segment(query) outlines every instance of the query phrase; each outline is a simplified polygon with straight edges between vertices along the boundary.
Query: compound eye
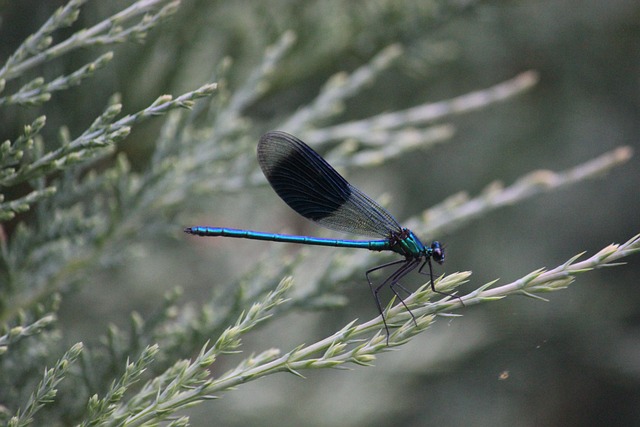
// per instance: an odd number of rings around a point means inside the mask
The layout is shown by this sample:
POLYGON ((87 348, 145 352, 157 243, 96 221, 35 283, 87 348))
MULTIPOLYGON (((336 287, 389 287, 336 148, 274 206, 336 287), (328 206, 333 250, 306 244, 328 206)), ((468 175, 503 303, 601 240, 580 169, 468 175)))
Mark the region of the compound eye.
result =
POLYGON ((445 255, 444 249, 439 241, 434 241, 431 245, 431 256, 433 260, 439 264, 440 264, 444 263, 445 255))

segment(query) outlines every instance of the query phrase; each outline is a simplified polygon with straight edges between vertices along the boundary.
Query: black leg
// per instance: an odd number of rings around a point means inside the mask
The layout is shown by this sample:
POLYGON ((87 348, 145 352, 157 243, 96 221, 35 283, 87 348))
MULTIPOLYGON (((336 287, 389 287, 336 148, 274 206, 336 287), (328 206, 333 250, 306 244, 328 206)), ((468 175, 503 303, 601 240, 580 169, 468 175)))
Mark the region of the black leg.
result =
POLYGON ((430 285, 433 292, 441 295, 453 298, 457 298, 461 303, 464 307, 464 303, 460 297, 454 294, 444 292, 436 290, 435 285, 433 274, 433 270, 431 260, 429 256, 425 261, 419 269, 419 273, 422 274, 427 275, 427 273, 423 271, 424 267, 428 264, 429 268, 430 285))
POLYGON ((387 336, 387 345, 389 339, 390 333, 378 294, 385 286, 389 286, 390 289, 409 313, 417 327, 417 320, 396 289, 396 286, 408 293, 411 293, 399 284, 399 280, 415 269, 419 264, 419 259, 408 259, 406 260, 395 261, 374 268, 366 272, 367 281, 373 294, 376 305, 383 321, 387 336), (381 283, 381 284, 374 288, 373 284, 368 276, 371 272, 398 264, 403 264, 381 283))
POLYGON ((418 325, 415 317, 402 298, 396 290, 396 286, 409 294, 411 293, 403 287, 399 282, 400 278, 401 279, 415 269, 419 263, 419 259, 414 259, 416 260, 407 261, 407 263, 396 271, 392 276, 385 281, 385 284, 389 282, 389 288, 402 304, 411 316, 417 328, 418 325))
MULTIPOLYGON (((408 262, 405 260, 398 260, 381 265, 368 270, 365 274, 366 277, 380 315, 383 321, 387 336, 387 343, 388 345, 389 334, 390 336, 389 330, 378 295, 380 288, 385 285, 388 281, 388 279, 385 280, 382 285, 377 287, 374 289, 373 283, 369 277, 370 273, 382 269, 392 266, 400 264, 405 264, 408 262)), ((395 271, 392 276, 396 274, 395 271)), ((402 269, 402 267, 399 268, 402 269)))

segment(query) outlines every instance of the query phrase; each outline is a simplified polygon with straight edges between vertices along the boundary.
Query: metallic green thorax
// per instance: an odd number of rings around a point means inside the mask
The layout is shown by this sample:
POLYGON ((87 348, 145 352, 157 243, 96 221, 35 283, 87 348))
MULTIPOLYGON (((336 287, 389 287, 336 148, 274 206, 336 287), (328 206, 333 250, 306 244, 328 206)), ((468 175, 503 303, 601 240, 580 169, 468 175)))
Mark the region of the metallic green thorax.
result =
POLYGON ((403 227, 402 233, 391 236, 390 241, 391 245, 390 249, 395 252, 400 254, 408 258, 419 258, 425 255, 429 255, 425 252, 429 252, 425 246, 413 232, 403 227))

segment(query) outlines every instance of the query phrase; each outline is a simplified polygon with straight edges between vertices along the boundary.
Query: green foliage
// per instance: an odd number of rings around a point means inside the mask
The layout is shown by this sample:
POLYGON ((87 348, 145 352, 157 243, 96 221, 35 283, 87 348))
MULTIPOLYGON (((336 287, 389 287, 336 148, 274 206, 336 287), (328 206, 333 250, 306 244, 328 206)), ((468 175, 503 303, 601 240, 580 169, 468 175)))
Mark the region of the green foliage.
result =
MULTIPOLYGON (((62 301, 73 291, 92 282, 95 273, 135 259, 139 236, 175 237, 179 213, 201 196, 224 195, 262 184, 254 161, 246 160, 265 124, 249 110, 281 84, 283 66, 296 51, 296 32, 283 32, 241 81, 234 82, 234 66, 228 58, 220 60, 213 81, 177 96, 161 95, 147 107, 124 116, 120 95, 111 96, 101 114, 76 137, 65 127, 59 128, 57 141, 51 140, 45 115, 39 115, 18 135, 0 144, 0 219, 5 225, 1 243, 0 292, 0 419, 8 425, 153 425, 165 420, 172 425, 187 425, 187 417, 177 418, 182 410, 235 389, 244 383, 282 371, 301 376, 307 370, 372 364, 378 354, 406 344, 435 320, 463 307, 489 303, 516 293, 534 297, 567 287, 575 277, 640 251, 638 235, 622 245, 611 245, 583 262, 573 258, 554 269, 538 270, 499 288, 492 282, 458 298, 435 301, 427 283, 404 300, 416 317, 415 322, 401 304, 388 304, 386 317, 393 330, 387 342, 380 317, 361 322, 354 320, 324 339, 287 350, 271 348, 243 358, 225 373, 211 373, 220 356, 241 353, 244 335, 292 311, 333 308, 345 304, 339 288, 371 265, 371 254, 336 255, 328 262, 327 273, 296 293, 290 275, 305 255, 288 260, 278 248, 230 287, 235 293, 219 294, 195 307, 182 304, 180 290, 168 292, 148 318, 132 312, 128 331, 111 325, 99 344, 73 344, 66 349, 57 319, 62 301), (151 155, 141 168, 133 168, 119 144, 128 143, 134 128, 161 115, 163 121, 151 155)), ((401 43, 390 43, 359 66, 331 77, 308 104, 273 120, 279 128, 292 132, 317 147, 326 147, 329 161, 347 169, 368 168, 450 139, 455 127, 442 121, 512 99, 536 85, 539 76, 531 70, 490 87, 446 100, 338 122, 346 104, 367 90, 407 52, 401 43)), ((57 94, 96 78, 119 58, 115 50, 97 55, 74 71, 57 77, 30 76, 43 66, 80 49, 94 50, 129 41, 144 42, 150 30, 157 31, 180 7, 179 1, 142 0, 88 28, 74 29, 85 1, 73 0, 58 10, 6 60, 0 72, 0 108, 26 108, 37 113, 57 94)), ((596 177, 629 159, 632 150, 623 147, 563 172, 539 171, 527 174, 508 187, 493 183, 477 197, 458 194, 407 222, 417 233, 429 235, 450 231, 497 208, 596 177)), ((469 279, 469 271, 440 277, 435 286, 449 293, 469 279)), ((426 3, 440 8, 441 16, 462 12, 436 2, 426 3)), ((386 43, 387 33, 365 35, 386 43)), ((402 12, 389 9, 385 20, 402 12)), ((332 40, 343 40, 345 36, 337 31, 332 40)))

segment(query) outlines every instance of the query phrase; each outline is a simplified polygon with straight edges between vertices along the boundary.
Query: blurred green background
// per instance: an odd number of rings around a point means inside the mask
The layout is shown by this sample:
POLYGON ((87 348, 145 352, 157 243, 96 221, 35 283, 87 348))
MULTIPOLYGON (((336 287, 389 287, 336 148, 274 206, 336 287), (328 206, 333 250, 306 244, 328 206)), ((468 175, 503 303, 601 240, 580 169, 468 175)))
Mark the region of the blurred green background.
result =
MULTIPOLYGON (((402 59, 369 88, 349 101, 344 112, 329 123, 337 123, 444 99, 491 86, 527 70, 539 71, 540 83, 521 97, 455 118, 456 133, 451 142, 392 161, 376 170, 350 171, 349 180, 375 198, 384 193, 392 197, 391 211, 401 221, 462 190, 475 195, 495 179, 508 184, 534 169, 564 170, 625 144, 638 148, 640 100, 640 3, 634 0, 442 2, 400 1, 278 1, 258 2, 184 1, 178 16, 151 34, 146 44, 118 46, 115 61, 87 84, 58 95, 45 109, 50 136, 64 123, 74 132, 84 129, 102 109, 110 93, 121 92, 126 111, 141 109, 162 93, 181 93, 209 80, 224 57, 233 58, 229 91, 241 84, 261 59, 264 49, 289 29, 299 37, 268 93, 250 109, 256 136, 315 97, 320 87, 336 72, 355 70, 389 44, 400 43, 406 49, 402 59)), ((439 319, 434 327, 397 351, 380 356, 374 368, 309 372, 307 380, 283 374, 243 386, 220 400, 199 405, 190 412, 194 425, 509 426, 640 426, 640 263, 635 257, 629 265, 582 275, 569 289, 549 295, 548 303, 520 297, 461 310, 462 319, 439 319)), ((149 313, 165 291, 181 285, 188 300, 207 298, 213 283, 226 283, 251 269, 254 260, 268 256, 269 244, 220 240, 205 246, 180 235, 181 225, 205 224, 275 231, 286 229, 313 234, 320 231, 288 209, 269 188, 262 188, 208 201, 211 213, 185 211, 176 227, 177 241, 140 235, 142 257, 129 264, 98 271, 94 281, 67 298, 61 311, 66 340, 92 342, 112 323, 124 325, 131 310, 149 313)), ((448 259, 438 273, 470 270, 474 273, 463 293, 499 277, 504 284, 541 267, 554 267, 582 250, 591 254, 612 242, 623 242, 640 230, 640 163, 637 157, 603 177, 493 212, 448 235, 432 236, 446 243, 448 259)), ((319 338, 356 317, 367 319, 376 315, 365 280, 344 291, 351 306, 331 313, 299 313, 277 321, 246 341, 246 354, 273 346, 288 347, 319 338)), ((3 59, 62 2, 23 1, 2 4, 1 51, 3 59)), ((122 146, 138 169, 143 169, 162 120, 142 124, 122 146)), ((87 26, 109 15, 128 2, 88 2, 81 19, 87 26)), ((37 113, 20 109, 3 118, 3 136, 14 134, 37 113)), ((96 56, 87 52, 71 55, 45 71, 54 76, 96 56)), ((298 269, 295 278, 301 283, 314 266, 298 269)), ((327 249, 311 248, 315 256, 322 257, 327 249)))

